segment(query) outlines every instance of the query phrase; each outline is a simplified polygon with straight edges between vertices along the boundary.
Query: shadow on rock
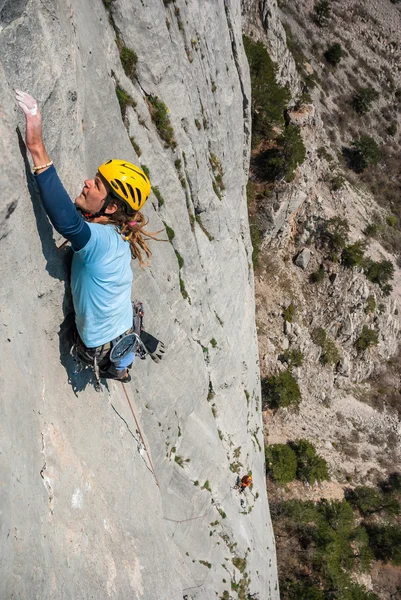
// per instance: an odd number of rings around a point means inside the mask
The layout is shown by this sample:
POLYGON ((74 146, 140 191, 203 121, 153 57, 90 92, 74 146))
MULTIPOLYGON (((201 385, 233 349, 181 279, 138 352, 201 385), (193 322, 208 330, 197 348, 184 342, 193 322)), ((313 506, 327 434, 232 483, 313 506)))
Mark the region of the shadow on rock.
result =
POLYGON ((76 396, 78 391, 82 391, 87 385, 92 383, 91 373, 86 369, 77 374, 77 365, 70 353, 73 344, 74 322, 74 312, 69 282, 73 252, 68 246, 58 250, 53 237, 53 228, 43 207, 33 174, 32 174, 27 155, 26 147, 18 127, 17 132, 20 150, 24 163, 28 189, 31 199, 38 232, 41 243, 43 255, 46 261, 46 270, 51 277, 64 282, 64 296, 62 308, 64 319, 60 326, 59 334, 59 341, 60 361, 67 373, 68 380, 76 396))

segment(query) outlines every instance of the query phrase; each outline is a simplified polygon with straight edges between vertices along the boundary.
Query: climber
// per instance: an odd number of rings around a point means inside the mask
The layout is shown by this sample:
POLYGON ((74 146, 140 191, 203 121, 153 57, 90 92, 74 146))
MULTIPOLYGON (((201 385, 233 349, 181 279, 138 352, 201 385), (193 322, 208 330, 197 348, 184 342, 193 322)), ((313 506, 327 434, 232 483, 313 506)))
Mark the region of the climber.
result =
POLYGON ((238 483, 238 485, 240 493, 244 492, 246 488, 250 487, 252 483, 252 475, 244 475, 240 480, 238 483))
POLYGON ((34 165, 33 169, 43 205, 55 229, 70 242, 74 251, 71 274, 71 284, 77 333, 76 346, 79 358, 94 369, 97 382, 101 376, 113 378, 123 382, 130 381, 129 369, 133 363, 136 347, 141 345, 156 362, 162 358, 165 350, 163 343, 145 332, 133 332, 133 308, 131 302, 131 288, 133 277, 130 265, 131 258, 138 259, 141 267, 146 264, 143 255, 149 258, 151 254, 145 238, 157 239, 154 234, 143 230, 148 221, 140 211, 151 191, 150 181, 143 171, 133 164, 120 160, 109 160, 100 166, 94 178, 85 180, 83 188, 74 205, 66 192, 46 151, 42 136, 42 119, 36 100, 28 94, 17 90, 16 99, 26 118, 26 145, 31 154, 34 165))

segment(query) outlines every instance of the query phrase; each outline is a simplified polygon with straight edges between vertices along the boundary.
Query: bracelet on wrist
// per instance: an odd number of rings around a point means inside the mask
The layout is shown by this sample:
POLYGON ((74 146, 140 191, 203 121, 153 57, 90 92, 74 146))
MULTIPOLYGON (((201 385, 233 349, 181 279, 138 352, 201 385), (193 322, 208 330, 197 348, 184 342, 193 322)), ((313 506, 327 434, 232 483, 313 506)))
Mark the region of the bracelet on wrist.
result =
POLYGON ((32 169, 32 170, 34 173, 39 170, 46 168, 52 165, 53 165, 53 161, 50 161, 50 162, 44 165, 38 166, 34 166, 32 169))

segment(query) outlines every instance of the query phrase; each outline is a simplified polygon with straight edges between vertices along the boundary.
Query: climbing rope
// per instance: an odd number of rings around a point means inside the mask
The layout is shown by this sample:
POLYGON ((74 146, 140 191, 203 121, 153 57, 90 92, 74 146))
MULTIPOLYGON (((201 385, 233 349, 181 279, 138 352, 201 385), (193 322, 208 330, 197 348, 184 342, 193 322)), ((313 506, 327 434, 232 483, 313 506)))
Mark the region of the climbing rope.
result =
POLYGON ((136 425, 137 430, 139 434, 143 448, 147 454, 152 473, 153 473, 157 485, 160 489, 160 487, 155 471, 151 458, 144 440, 138 421, 136 417, 130 400, 125 386, 123 382, 121 382, 124 392, 132 414, 136 425))

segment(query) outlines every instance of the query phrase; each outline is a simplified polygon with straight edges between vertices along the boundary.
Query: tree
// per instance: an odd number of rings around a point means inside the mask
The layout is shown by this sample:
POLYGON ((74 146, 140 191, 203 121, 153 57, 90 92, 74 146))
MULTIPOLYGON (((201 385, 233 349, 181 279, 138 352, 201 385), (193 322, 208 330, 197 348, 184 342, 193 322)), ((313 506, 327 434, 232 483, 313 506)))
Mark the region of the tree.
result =
POLYGON ((265 453, 267 470, 278 484, 283 485, 294 480, 296 476, 297 464, 296 454, 290 446, 286 444, 275 444, 271 446, 265 446, 265 453))
POLYGON ((352 99, 352 103, 353 107, 358 114, 364 115, 370 110, 372 102, 379 98, 379 94, 376 90, 369 86, 364 88, 360 88, 354 95, 352 99))
POLYGON ((343 52, 342 51, 341 45, 339 43, 335 43, 328 48, 324 55, 324 56, 328 63, 334 66, 337 66, 341 60, 343 52))
POLYGON ((375 330, 371 329, 366 325, 364 325, 361 334, 354 344, 358 352, 363 352, 368 348, 373 345, 378 345, 378 334, 375 330))
POLYGON ((273 125, 280 125, 284 124, 284 111, 288 104, 291 98, 288 88, 280 85, 276 80, 277 66, 271 59, 265 47, 260 41, 256 42, 247 36, 243 36, 244 46, 249 65, 252 87, 252 116, 253 144, 255 145, 262 140, 272 136, 272 129, 273 125))
POLYGON ((279 375, 269 377, 262 380, 262 397, 265 407, 275 408, 286 407, 291 405, 298 406, 301 400, 301 395, 299 387, 296 381, 288 369, 287 371, 282 371, 279 375))
POLYGON ((314 6, 313 20, 318 26, 323 27, 327 26, 331 16, 331 8, 330 4, 328 0, 319 0, 314 6))
POLYGON ((345 149, 344 153, 349 165, 355 172, 360 173, 365 170, 368 166, 377 164, 380 158, 380 148, 374 139, 367 135, 363 135, 358 139, 353 141, 351 145, 351 149, 345 149))
POLYGON ((369 538, 369 542, 376 559, 385 562, 391 562, 395 565, 401 565, 401 528, 397 525, 373 525, 367 525, 366 528, 369 538))
POLYGON ((375 262, 370 259, 366 259, 364 266, 364 272, 367 278, 373 283, 375 283, 382 287, 386 284, 393 279, 395 270, 393 263, 389 260, 384 260, 375 262))
POLYGON ((341 256, 341 260, 343 265, 348 268, 352 268, 356 266, 362 266, 364 259, 364 253, 366 248, 366 244, 363 240, 359 240, 353 244, 348 246, 343 249, 341 256))
POLYGON ((290 125, 285 128, 283 132, 276 140, 276 146, 268 150, 261 154, 259 160, 263 175, 268 179, 275 179, 282 178, 289 182, 294 179, 296 167, 304 162, 306 155, 306 150, 301 136, 299 127, 290 125))
POLYGON ((307 439, 301 439, 292 445, 297 459, 297 478, 303 481, 311 484, 330 479, 328 471, 327 462, 317 454, 314 446, 307 439))
POLYGON ((359 510, 364 517, 379 512, 384 511, 388 514, 395 515, 399 514, 400 510, 400 506, 398 501, 390 495, 385 495, 376 489, 364 486, 359 486, 352 490, 347 490, 345 496, 348 502, 359 510))

